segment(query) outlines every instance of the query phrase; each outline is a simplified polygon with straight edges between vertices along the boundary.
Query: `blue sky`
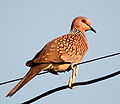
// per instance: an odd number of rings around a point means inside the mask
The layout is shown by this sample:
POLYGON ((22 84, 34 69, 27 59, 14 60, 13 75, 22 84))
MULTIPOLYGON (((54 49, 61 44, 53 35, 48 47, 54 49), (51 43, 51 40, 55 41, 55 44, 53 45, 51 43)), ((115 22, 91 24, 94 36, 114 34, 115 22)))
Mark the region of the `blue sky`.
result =
MULTIPOLYGON (((119 32, 120 28, 120 14, 119 12, 120 8, 119 3, 120 5, 120 0, 76 0, 42 0, 44 1, 36 0, 0 0, 0 52, 1 65, 0 74, 0 82, 2 82, 13 79, 17 78, 22 77, 26 74, 29 69, 25 66, 25 62, 33 57, 46 43, 55 38, 65 34, 69 32, 72 20, 78 16, 85 16, 89 18, 94 22, 93 27, 97 30, 97 34, 90 32, 86 32, 89 42, 89 50, 85 60, 87 60, 101 56, 113 53, 120 51, 120 36, 119 32)), ((35 102, 35 104, 55 104, 53 103, 62 104, 67 103, 71 104, 75 103, 76 104, 80 103, 83 104, 119 104, 120 102, 119 97, 120 99, 119 89, 120 91, 120 77, 118 76, 111 79, 101 82, 87 86, 80 86, 73 90, 69 90, 69 89, 58 92, 44 98, 35 102)), ((71 75, 71 72, 67 72, 57 76, 50 74, 41 75, 36 77, 25 86, 11 98, 5 98, 6 94, 19 82, 10 83, 5 85, 0 86, 0 104, 19 104, 44 92, 51 89, 68 83, 69 76, 71 75)), ((120 56, 115 57, 103 60, 88 64, 82 65, 80 67, 79 73, 76 80, 79 81, 83 81, 92 79, 111 73, 120 69, 120 56)))

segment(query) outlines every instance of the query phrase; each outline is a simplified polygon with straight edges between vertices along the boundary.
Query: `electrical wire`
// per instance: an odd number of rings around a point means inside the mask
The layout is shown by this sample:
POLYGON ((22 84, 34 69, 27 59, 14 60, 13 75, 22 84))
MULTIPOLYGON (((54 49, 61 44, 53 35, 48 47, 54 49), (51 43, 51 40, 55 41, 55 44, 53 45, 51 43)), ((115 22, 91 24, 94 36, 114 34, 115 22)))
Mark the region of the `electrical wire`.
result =
MULTIPOLYGON (((107 58, 115 56, 120 55, 120 52, 116 52, 118 53, 115 53, 107 55, 100 57, 89 60, 85 61, 81 63, 77 63, 73 65, 76 65, 84 64, 96 61, 107 58)), ((15 79, 7 81, 0 83, 0 85, 8 84, 9 83, 17 81, 22 79, 24 78, 19 78, 15 79)), ((45 63, 37 63, 40 64, 52 64, 50 63, 55 64, 68 64, 66 63, 70 64, 70 62, 45 62, 47 63, 43 62, 45 63)), ((39 74, 38 75, 44 74, 49 72, 44 72, 39 74)))

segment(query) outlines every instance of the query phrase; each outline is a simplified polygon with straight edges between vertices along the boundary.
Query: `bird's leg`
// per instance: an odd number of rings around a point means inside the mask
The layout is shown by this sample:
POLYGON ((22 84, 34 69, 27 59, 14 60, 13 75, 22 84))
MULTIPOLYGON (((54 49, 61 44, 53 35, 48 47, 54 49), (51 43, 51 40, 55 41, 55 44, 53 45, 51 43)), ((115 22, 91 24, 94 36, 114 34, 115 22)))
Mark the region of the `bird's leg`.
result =
POLYGON ((79 66, 77 65, 72 68, 75 68, 75 76, 79 75, 78 74, 79 66))
POLYGON ((72 75, 69 80, 69 84, 68 84, 70 89, 77 88, 74 86, 73 88, 72 85, 75 81, 76 75, 77 77, 79 67, 78 66, 74 66, 75 64, 74 62, 71 66, 72 71, 72 75))

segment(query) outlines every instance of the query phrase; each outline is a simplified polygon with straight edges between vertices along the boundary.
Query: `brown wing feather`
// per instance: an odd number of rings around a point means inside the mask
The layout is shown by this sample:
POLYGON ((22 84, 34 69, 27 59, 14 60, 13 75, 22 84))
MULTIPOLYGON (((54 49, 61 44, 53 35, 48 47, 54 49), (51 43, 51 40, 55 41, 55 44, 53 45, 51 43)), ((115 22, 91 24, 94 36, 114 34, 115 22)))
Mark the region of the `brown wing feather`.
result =
POLYGON ((65 62, 63 61, 72 62, 81 62, 82 59, 85 55, 88 48, 88 46, 87 42, 86 37, 85 37, 81 35, 71 34, 67 34, 63 36, 53 40, 44 46, 42 50, 36 54, 34 58, 26 63, 27 66, 31 67, 37 65, 36 63, 49 62, 65 62))
POLYGON ((57 44, 53 41, 55 40, 52 41, 45 45, 41 51, 37 53, 33 59, 26 62, 26 66, 27 66, 31 67, 36 65, 36 63, 51 62, 63 62, 63 61, 60 56, 61 55, 57 50, 57 44))

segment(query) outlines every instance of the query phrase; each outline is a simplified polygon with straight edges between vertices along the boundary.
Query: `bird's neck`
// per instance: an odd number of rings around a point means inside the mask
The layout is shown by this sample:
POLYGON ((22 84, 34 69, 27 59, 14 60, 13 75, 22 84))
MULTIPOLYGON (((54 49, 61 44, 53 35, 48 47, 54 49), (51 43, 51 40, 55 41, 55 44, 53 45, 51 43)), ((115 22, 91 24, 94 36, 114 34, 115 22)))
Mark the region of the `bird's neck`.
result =
POLYGON ((73 29, 71 29, 70 34, 78 35, 82 37, 83 37, 83 38, 86 42, 87 45, 88 43, 88 41, 84 31, 81 31, 75 28, 73 29))
POLYGON ((70 30, 70 33, 73 34, 84 35, 84 32, 81 31, 75 28, 74 28, 70 30))

